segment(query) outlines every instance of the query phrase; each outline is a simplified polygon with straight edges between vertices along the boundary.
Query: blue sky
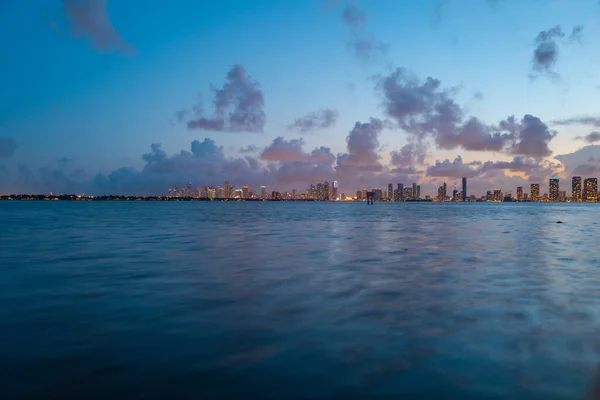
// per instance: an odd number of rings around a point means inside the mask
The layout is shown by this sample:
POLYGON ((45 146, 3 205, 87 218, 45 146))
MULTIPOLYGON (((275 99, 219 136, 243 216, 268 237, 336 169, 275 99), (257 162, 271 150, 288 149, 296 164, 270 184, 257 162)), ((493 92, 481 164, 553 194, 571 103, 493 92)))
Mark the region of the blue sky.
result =
MULTIPOLYGON (((79 0, 11 0, 0 3, 0 42, 7 56, 0 65, 3 89, 0 96, 0 137, 19 145, 9 156, 0 157, 0 193, 12 190, 84 190, 118 190, 119 186, 94 187, 99 174, 108 179, 118 168, 131 167, 131 177, 141 191, 156 191, 161 186, 193 181, 200 185, 218 185, 225 174, 199 170, 194 162, 158 177, 142 158, 152 143, 160 143, 168 158, 190 148, 192 140, 214 140, 221 162, 251 156, 260 163, 253 174, 239 173, 229 179, 239 185, 261 181, 284 190, 304 187, 320 178, 338 179, 342 188, 349 191, 396 181, 416 180, 435 189, 438 181, 455 181, 457 172, 429 168, 448 159, 450 169, 457 166, 456 157, 460 155, 462 163, 510 161, 521 156, 540 167, 531 175, 513 176, 517 171, 496 169, 493 175, 479 170, 467 173, 483 187, 514 186, 560 173, 563 178, 588 160, 575 160, 568 166, 553 157, 573 153, 594 142, 576 139, 593 131, 594 125, 573 119, 583 116, 597 117, 600 92, 599 60, 600 8, 596 0, 441 0, 405 1, 383 0, 344 1, 208 0, 204 1, 174 0, 170 2, 79 0), (513 147, 496 151, 467 149, 463 146, 440 146, 440 134, 410 131, 405 121, 386 112, 387 101, 379 83, 399 67, 420 83, 430 76, 440 81, 466 117, 475 116, 490 129, 511 114, 520 119, 529 113, 558 133, 546 142, 551 152, 541 157, 528 150, 520 153, 513 147), (190 108, 201 98, 206 117, 211 115, 215 89, 223 88, 227 73, 236 65, 242 66, 264 97, 265 124, 257 132, 191 129, 174 117, 177 111, 190 108), (360 166, 361 160, 342 166, 341 155, 348 153, 347 140, 357 121, 368 123, 371 117, 385 122, 376 134, 378 160, 360 166), (289 141, 303 138, 302 148, 307 154, 323 145, 334 155, 329 166, 304 156, 262 157, 263 152, 280 135, 289 141), (556 50, 553 65, 536 72, 532 61, 538 34, 559 25, 565 36, 552 39, 556 50), (333 125, 308 132, 288 129, 295 119, 323 109, 334 110, 338 117, 333 125), (426 147, 425 161, 391 166, 391 152, 416 141, 426 147), (349 43, 355 38, 381 44, 387 51, 374 51, 370 58, 357 56, 349 43), (362 16, 355 26, 342 18, 348 8, 362 16), (60 180, 50 181, 37 171, 41 168, 51 169, 60 180), (573 27, 584 26, 579 40, 568 40, 573 27), (257 146, 255 154, 239 155, 240 147, 257 146), (97 27, 113 26, 116 37, 108 35, 97 27), (67 157, 71 161, 59 165, 56 160, 67 157), (31 171, 25 185, 23 171, 31 171), (80 10, 75 16, 68 10, 80 10)), ((363 133, 355 131, 358 144, 363 133)))

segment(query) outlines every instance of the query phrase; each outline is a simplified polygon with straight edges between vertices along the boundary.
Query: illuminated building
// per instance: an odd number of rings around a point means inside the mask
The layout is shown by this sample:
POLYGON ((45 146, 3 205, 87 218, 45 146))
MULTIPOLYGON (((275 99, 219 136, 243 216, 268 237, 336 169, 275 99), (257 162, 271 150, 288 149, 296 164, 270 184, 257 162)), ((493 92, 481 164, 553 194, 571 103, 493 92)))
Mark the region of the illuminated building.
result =
POLYGON ((393 199, 393 184, 389 183, 391 184, 388 184, 388 187, 387 200, 390 201, 393 199))
POLYGON ((420 185, 417 185, 416 190, 416 199, 420 199, 420 185))
POLYGON ((459 191, 456 189, 454 189, 453 192, 452 201, 459 201, 460 198, 462 198, 462 192, 459 199, 459 191))
POLYGON ((377 201, 381 201, 383 198, 383 191, 380 189, 372 189, 372 192, 374 192, 374 200, 377 201))
POLYGON ((579 176, 573 176, 572 179, 572 201, 575 202, 581 202, 582 200, 582 194, 581 177, 579 176))
POLYGON ((584 180, 583 194, 583 198, 585 202, 596 202, 598 198, 598 183, 597 178, 588 178, 584 180))
POLYGON ((417 185, 418 184, 414 183, 412 185, 412 199, 415 200, 417 195, 417 185))
POLYGON ((247 199, 249 198, 249 187, 246 185, 244 185, 242 189, 242 198, 247 199))
POLYGON ((267 193, 266 186, 261 186, 261 195, 260 195, 262 200, 266 200, 268 197, 267 193))
POLYGON ((502 201, 503 197, 502 195, 502 191, 499 189, 494 189, 493 192, 493 201, 500 202, 498 201, 502 201))
POLYGON ((186 195, 187 197, 191 197, 192 193, 192 182, 188 182, 187 186, 186 195))
POLYGON ((464 203, 467 199, 467 179, 468 178, 464 177, 462 179, 462 200, 464 203))
POLYGON ((282 198, 281 193, 276 191, 273 191, 271 197, 274 200, 281 200, 282 198))
POLYGON ((332 193, 332 197, 331 200, 336 201, 338 200, 338 181, 333 181, 332 193))
POLYGON ((404 186, 402 183, 398 183, 397 186, 398 193, 399 197, 398 201, 403 201, 404 199, 404 186))
POLYGON ((559 178, 555 177, 549 179, 549 201, 554 202, 558 201, 559 197, 559 178))
POLYGON ((519 186, 518 188, 517 186, 517 201, 521 202, 522 200, 523 202, 523 187, 519 186))
POLYGON ((524 193, 523 196, 523 201, 526 202, 527 202, 528 198, 528 194, 526 193, 524 193))
POLYGON ((566 191, 559 191, 559 196, 558 201, 561 202, 565 202, 566 200, 566 191))
POLYGON ((298 190, 294 189, 292 191, 292 199, 296 199, 297 197, 297 191, 298 190))
POLYGON ((540 200, 540 185, 538 184, 531 184, 530 187, 530 193, 531 201, 534 202, 539 202, 540 200))
POLYGON ((404 198, 405 200, 412 199, 412 188, 408 187, 406 188, 404 188, 405 193, 404 194, 404 198))
POLYGON ((492 192, 491 191, 487 191, 485 198, 487 201, 491 201, 493 199, 492 194, 492 192))

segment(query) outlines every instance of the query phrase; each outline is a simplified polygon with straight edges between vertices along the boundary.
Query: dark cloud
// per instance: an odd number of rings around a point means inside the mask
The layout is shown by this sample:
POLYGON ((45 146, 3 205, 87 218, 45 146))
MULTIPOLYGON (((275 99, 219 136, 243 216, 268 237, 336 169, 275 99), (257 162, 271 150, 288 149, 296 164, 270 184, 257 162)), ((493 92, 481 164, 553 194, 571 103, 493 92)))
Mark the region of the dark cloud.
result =
POLYGON ((439 80, 429 77, 423 82, 411 76, 403 69, 398 69, 378 80, 378 88, 383 95, 383 105, 386 115, 395 120, 401 129, 421 140, 432 137, 438 148, 449 150, 460 148, 472 151, 492 151, 536 157, 544 157, 551 154, 548 144, 557 133, 552 131, 538 118, 527 114, 519 122, 512 116, 500 122, 499 126, 489 125, 472 116, 466 117, 464 109, 454 100, 456 90, 442 88, 439 80))
POLYGON ((535 47, 532 60, 534 72, 538 74, 546 74, 554 76, 557 74, 553 69, 558 59, 559 47, 557 40, 565 36, 560 26, 557 25, 545 31, 541 31, 535 39, 535 47))
POLYGON ((595 132, 591 132, 583 137, 581 136, 576 137, 576 139, 584 140, 587 143, 591 144, 600 141, 600 132, 594 131, 595 132))
POLYGON ((477 91, 473 94, 473 98, 476 100, 480 101, 484 99, 484 96, 482 92, 478 91, 477 91))
POLYGON ((371 117, 370 122, 366 123, 356 122, 355 126, 350 132, 346 139, 348 152, 343 159, 343 165, 361 166, 379 165, 380 156, 378 152, 379 146, 379 134, 383 131, 384 125, 382 121, 371 117))
POLYGON ((455 160, 451 161, 447 159, 441 162, 437 159, 435 164, 428 167, 426 171, 426 175, 432 177, 445 177, 457 179, 464 177, 471 178, 479 175, 479 171, 463 163, 461 156, 457 156, 455 160))
POLYGON ((466 119, 463 110, 454 99, 455 91, 441 88, 441 82, 429 76, 423 83, 409 75, 404 69, 398 68, 389 75, 379 79, 378 86, 383 95, 383 104, 386 114, 395 120, 401 129, 422 139, 432 135, 436 144, 440 148, 449 150, 461 147, 467 150, 492 151, 501 151, 510 138, 506 135, 496 132, 490 127, 473 117, 466 119))
POLYGON ((571 33, 569 36, 569 41, 571 42, 576 41, 580 43, 582 43, 584 26, 582 25, 578 25, 574 27, 573 28, 571 33))
POLYGON ((588 116, 580 116, 576 117, 552 121, 552 124, 559 125, 585 125, 597 127, 600 127, 600 117, 588 116))
POLYGON ((303 133, 309 132, 319 128, 324 129, 334 126, 338 117, 338 111, 331 109, 324 109, 307 114, 300 118, 295 119, 293 124, 289 125, 287 129, 293 130, 297 130, 303 133))
POLYGON ((16 141, 11 138, 0 137, 0 158, 7 158, 12 156, 18 147, 16 141))
POLYGON ((389 45, 380 41, 371 34, 366 33, 360 29, 364 24, 366 20, 366 13, 358 8, 353 4, 349 4, 344 9, 342 13, 342 19, 349 28, 351 36, 348 45, 355 57, 361 61, 366 62, 376 62, 382 60, 387 54, 389 50, 389 45))
POLYGON ((441 23, 443 18, 444 12, 444 10, 446 6, 446 0, 439 0, 434 6, 433 10, 432 19, 432 24, 434 28, 437 28, 441 23))
POLYGON ((600 170, 600 166, 596 165, 583 164, 575 167, 573 171, 572 170, 572 175, 577 176, 589 177, 591 176, 595 177, 599 174, 600 170))
POLYGON ((285 162, 323 163, 332 164, 335 162, 335 157, 331 152, 329 148, 324 147, 316 148, 310 153, 305 153, 303 149, 304 141, 301 139, 297 139, 287 140, 282 137, 276 137, 270 145, 266 147, 259 157, 263 160, 270 161, 285 162))
POLYGON ((258 147, 252 144, 245 147, 240 148, 239 152, 242 153, 255 153, 258 151, 258 147))
POLYGON ((194 129, 233 132, 262 132, 266 122, 266 115, 264 111, 264 95, 258 82, 250 77, 242 65, 235 65, 227 74, 226 81, 221 89, 212 87, 215 97, 213 102, 214 110, 212 117, 205 117, 202 104, 198 104, 190 111, 186 112, 178 111, 177 116, 183 120, 187 119, 189 114, 193 114, 191 119, 187 120, 187 129, 194 129))
POLYGON ((390 153, 391 159, 391 164, 396 167, 412 167, 416 165, 424 165, 427 154, 427 149, 425 145, 421 142, 413 142, 405 144, 399 151, 393 151, 390 153))
POLYGON ((366 20, 366 13, 363 11, 358 9, 353 3, 347 5, 344 9, 342 13, 342 18, 345 24, 353 28, 357 27, 364 24, 366 20))
POLYGON ((524 155, 539 158, 549 156, 553 153, 549 148, 549 142, 556 136, 557 132, 549 129, 547 125, 538 118, 527 113, 520 122, 517 122, 514 117, 510 117, 500 123, 500 126, 506 129, 514 139, 514 143, 509 148, 509 153, 524 155))
POLYGON ((131 54, 133 50, 131 46, 124 41, 119 33, 113 26, 109 18, 107 10, 107 0, 63 0, 64 11, 70 22, 71 28, 71 34, 76 37, 85 36, 89 39, 98 50, 105 51, 117 50, 122 53, 131 54))
MULTIPOLYGON (((565 34, 559 24, 549 29, 540 32, 535 40, 535 48, 533 52, 532 63, 533 75, 530 76, 545 75, 553 78, 557 78, 558 74, 554 69, 558 59, 561 39, 565 38, 565 34)), ((568 39, 570 43, 575 41, 582 42, 584 25, 577 25, 573 27, 568 39)))

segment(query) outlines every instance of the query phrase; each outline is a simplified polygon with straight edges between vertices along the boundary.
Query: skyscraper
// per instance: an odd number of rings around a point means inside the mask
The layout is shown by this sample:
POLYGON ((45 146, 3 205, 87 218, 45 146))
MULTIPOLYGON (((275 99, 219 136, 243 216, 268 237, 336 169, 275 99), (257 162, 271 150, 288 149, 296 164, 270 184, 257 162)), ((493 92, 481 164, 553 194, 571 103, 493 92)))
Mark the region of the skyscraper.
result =
POLYGON ((333 181, 332 192, 331 200, 336 201, 338 200, 338 181, 333 181))
POLYGON ((399 201, 403 201, 404 199, 404 185, 401 183, 399 183, 397 184, 399 196, 399 201))
POLYGON ((517 201, 522 202, 524 200, 523 191, 523 187, 519 186, 518 188, 517 186, 517 201))
POLYGON ((552 202, 557 202, 559 199, 559 178, 555 177, 549 179, 549 200, 552 202))
POLYGON ((468 178, 464 177, 462 179, 462 200, 464 203, 467 199, 467 179, 468 178))
POLYGON ((242 189, 242 196, 244 199, 248 199, 249 197, 249 187, 246 185, 244 185, 242 189))
POLYGON ((573 176, 572 179, 572 201, 575 202, 581 202, 582 198, 581 176, 573 176))
POLYGON ((387 199, 388 201, 392 201, 393 199, 393 185, 394 184, 390 183, 388 185, 388 190, 387 199))
POLYGON ((534 202, 539 202, 540 200, 540 188, 539 184, 531 184, 530 187, 530 193, 531 201, 534 202))
POLYGON ((416 199, 417 193, 417 185, 418 184, 414 183, 412 185, 412 196, 413 200, 416 199))
POLYGON ((597 200, 598 182, 597 178, 588 178, 584 180, 584 189, 583 187, 584 195, 584 201, 587 202, 596 202, 597 200))
POLYGON ((268 195, 266 190, 266 186, 261 186, 261 199, 263 200, 267 200, 268 195))
POLYGON ((420 199, 420 185, 417 185, 416 190, 416 199, 420 199))

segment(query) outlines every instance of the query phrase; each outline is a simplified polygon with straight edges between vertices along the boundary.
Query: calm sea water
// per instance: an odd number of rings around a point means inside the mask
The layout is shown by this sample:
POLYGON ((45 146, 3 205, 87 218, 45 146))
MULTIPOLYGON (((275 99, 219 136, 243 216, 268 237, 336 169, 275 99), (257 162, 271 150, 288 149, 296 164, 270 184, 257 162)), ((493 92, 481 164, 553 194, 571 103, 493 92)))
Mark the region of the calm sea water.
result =
POLYGON ((567 399, 583 399, 589 393, 600 357, 600 206, 591 204, 433 204, 215 203, 75 202, 0 202, 0 398, 66 399, 149 398, 272 398, 567 399))

